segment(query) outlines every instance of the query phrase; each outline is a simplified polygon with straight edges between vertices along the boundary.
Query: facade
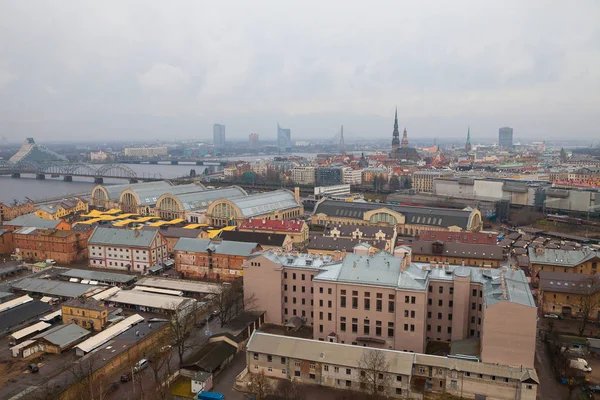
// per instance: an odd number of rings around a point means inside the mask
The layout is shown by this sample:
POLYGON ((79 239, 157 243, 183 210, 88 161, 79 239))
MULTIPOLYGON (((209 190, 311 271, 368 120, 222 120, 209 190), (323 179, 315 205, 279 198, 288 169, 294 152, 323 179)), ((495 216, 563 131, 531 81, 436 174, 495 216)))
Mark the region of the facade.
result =
POLYGON ((257 133, 250 133, 249 136, 249 147, 252 149, 258 149, 259 147, 259 134, 257 133))
POLYGON ((350 184, 339 184, 341 185, 325 186, 319 186, 314 188, 314 199, 320 199, 325 197, 338 198, 345 198, 350 197, 351 193, 351 188, 350 184))
POLYGON ((383 249, 391 253, 395 247, 397 236, 397 232, 395 227, 359 225, 340 225, 329 226, 325 231, 324 235, 336 238, 346 238, 371 241, 385 241, 385 248, 383 249))
POLYGON ((145 226, 141 228, 144 230, 160 230, 161 234, 166 239, 167 243, 167 250, 170 255, 174 253, 174 248, 180 238, 198 238, 202 236, 206 231, 201 229, 192 229, 170 226, 164 226, 159 227, 155 227, 145 226))
POLYGON ((219 124, 214 124, 213 127, 213 145, 218 148, 222 148, 225 146, 226 142, 226 138, 225 125, 219 124))
POLYGON ((568 318, 573 318, 582 317, 585 311, 584 304, 589 304, 593 306, 589 310, 588 319, 595 321, 600 321, 600 287, 598 279, 595 275, 545 271, 539 272, 539 296, 538 294, 539 305, 542 309, 543 313, 561 314, 568 318), (591 298, 590 302, 586 298, 591 298))
POLYGON ((168 156, 168 147, 146 147, 142 148, 124 148, 124 157, 143 158, 147 158, 164 156, 168 156))
POLYGON ((470 244, 474 245, 483 244, 493 245, 498 243, 498 234, 490 232, 458 232, 436 231, 430 230, 432 231, 424 231, 419 235, 419 239, 423 241, 435 241, 456 242, 470 244))
POLYGON ((505 258, 503 252, 503 248, 495 244, 491 245, 483 244, 476 246, 469 244, 456 242, 432 241, 420 241, 415 241, 411 244, 413 260, 421 262, 436 262, 449 263, 454 265, 483 266, 498 267, 505 258))
POLYGON ((304 213, 304 209, 300 201, 298 187, 295 192, 284 190, 280 190, 227 199, 223 198, 215 201, 209 205, 206 214, 208 224, 214 226, 220 226, 239 225, 245 220, 251 218, 270 220, 285 220, 299 217, 304 213))
MULTIPOLYGON (((457 397, 493 400, 536 400, 539 380, 534 367, 526 368, 497 364, 473 362, 446 357, 389 350, 379 350, 389 366, 388 371, 381 371, 381 383, 385 382, 385 386, 381 388, 381 394, 387 398, 423 398, 424 391, 434 394, 449 394, 457 397)), ((282 336, 255 331, 249 341, 246 350, 246 364, 248 374, 264 373, 269 378, 292 380, 302 383, 329 387, 344 390, 361 391, 361 376, 364 371, 360 367, 361 359, 369 359, 372 350, 359 346, 282 336)))
POLYGON ((287 152, 291 151, 292 147, 291 130, 288 128, 281 128, 277 123, 277 144, 280 152, 287 152))
POLYGON ((31 227, 26 227, 13 231, 13 238, 15 254, 19 260, 40 261, 44 261, 48 259, 54 260, 60 264, 67 264, 77 262, 86 259, 88 254, 87 248, 88 244, 88 240, 92 231, 61 230, 53 229, 42 229, 31 227))
POLYGON ((315 185, 315 167, 306 167, 296 167, 291 170, 291 179, 295 184, 304 185, 315 185))
POLYGON ((342 184, 343 179, 342 168, 338 167, 318 167, 315 171, 315 184, 318 186, 327 186, 338 185, 342 184))
POLYGON ((39 217, 44 219, 59 220, 76 213, 88 213, 88 202, 79 198, 74 198, 72 199, 65 199, 59 202, 52 204, 47 204, 41 205, 35 210, 34 214, 39 217))
POLYGON ((238 230, 241 232, 254 232, 271 233, 288 235, 293 241, 294 245, 299 246, 307 245, 309 238, 309 228, 305 221, 297 220, 291 220, 281 221, 252 218, 242 221, 238 226, 238 230))
POLYGON ((424 353, 428 341, 447 342, 469 339, 479 340, 481 349, 480 359, 485 362, 533 368, 536 335, 537 309, 523 271, 506 268, 486 269, 438 264, 416 264, 411 262, 409 252, 401 259, 381 251, 373 256, 349 254, 341 261, 335 261, 330 257, 316 257, 301 254, 296 256, 283 253, 265 252, 252 256, 244 265, 245 295, 255 297, 258 308, 266 311, 266 323, 285 324, 294 316, 300 316, 308 326, 312 325, 314 338, 324 341, 424 353), (506 324, 508 318, 515 323, 506 324))
POLYGON ((409 146, 406 127, 404 130, 403 137, 401 141, 399 137, 398 116, 397 110, 396 108, 395 117, 393 134, 392 145, 392 150, 390 156, 391 158, 401 160, 416 161, 420 160, 420 157, 415 149, 409 146))
POLYGON ((566 273, 592 275, 598 273, 598 267, 600 263, 600 253, 587 248, 583 248, 575 250, 549 249, 541 247, 535 248, 529 246, 528 251, 532 276, 535 277, 542 271, 551 272, 561 272, 566 273))
POLYGON ((383 250, 394 251, 388 247, 388 242, 384 240, 368 239, 345 238, 333 237, 321 235, 311 235, 309 243, 306 251, 310 254, 314 256, 331 255, 336 261, 344 258, 347 253, 355 253, 355 249, 364 247, 367 254, 377 251, 383 250))
MULTIPOLYGON (((156 190, 161 190, 165 188, 173 187, 172 183, 168 181, 161 181, 157 182, 145 182, 133 184, 108 185, 100 184, 95 186, 92 190, 90 200, 91 205, 103 209, 119 208, 119 200, 121 195, 124 190, 143 188, 152 188, 156 190)), ((147 208, 146 216, 151 211, 147 208)), ((161 192, 162 195, 165 192, 161 192)))
POLYGON ((107 160, 108 158, 108 154, 101 150, 97 152, 90 152, 90 160, 93 162, 103 162, 107 160))
POLYGON ((15 200, 9 203, 4 203, 0 202, 0 223, 12 220, 22 215, 33 213, 35 210, 34 202, 28 198, 23 200, 15 200))
POLYGON ((499 139, 498 146, 504 149, 509 149, 509 150, 513 148, 513 129, 509 127, 503 127, 499 129, 499 139))
POLYGON ((106 325, 108 321, 108 307, 102 302, 89 297, 87 298, 76 298, 63 303, 61 307, 63 324, 69 324, 73 323, 85 329, 89 329, 97 332, 102 330, 106 325))
POLYGON ((476 209, 466 208, 461 210, 441 208, 408 206, 380 203, 339 201, 324 199, 316 203, 311 222, 315 225, 362 225, 385 226, 396 226, 398 234, 403 235, 417 236, 425 230, 440 230, 453 232, 472 231, 480 231, 482 227, 481 213, 476 209))
POLYGON ((155 185, 139 186, 134 186, 125 189, 120 192, 118 199, 117 207, 126 213, 134 213, 142 215, 153 215, 155 206, 162 195, 169 194, 174 196, 192 193, 204 192, 206 189, 202 184, 196 183, 190 184, 176 185, 175 186, 159 184, 155 185))
POLYGON ((348 167, 344 167, 343 170, 342 183, 345 184, 356 185, 360 185, 362 182, 362 170, 360 169, 355 169, 348 167))
POLYGON ((420 192, 434 193, 434 179, 452 177, 454 172, 446 170, 431 170, 419 170, 415 171, 412 175, 412 188, 420 192))
POLYGON ((195 239, 181 238, 177 243, 174 249, 175 261, 175 268, 187 278, 218 279, 216 280, 228 279, 232 279, 242 275, 242 264, 249 258, 251 254, 262 249, 258 243, 237 242, 220 240, 195 239))
POLYGON ((167 239, 157 230, 132 230, 116 228, 109 228, 97 226, 88 240, 89 267, 115 269, 146 273, 151 266, 168 260, 167 239))

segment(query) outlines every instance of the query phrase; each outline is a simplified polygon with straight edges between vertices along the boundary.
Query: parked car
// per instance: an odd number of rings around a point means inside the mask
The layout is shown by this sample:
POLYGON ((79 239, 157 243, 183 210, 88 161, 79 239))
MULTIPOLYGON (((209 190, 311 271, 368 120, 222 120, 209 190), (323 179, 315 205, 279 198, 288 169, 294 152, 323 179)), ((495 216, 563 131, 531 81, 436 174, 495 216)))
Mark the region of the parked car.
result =
POLYGON ((590 391, 595 393, 600 392, 600 385, 593 385, 595 386, 590 386, 589 389, 590 391))
POLYGON ((559 319, 559 316, 556 314, 545 314, 544 317, 547 318, 555 319, 559 319))
POLYGON ((138 373, 148 367, 148 360, 146 359, 142 359, 138 361, 134 367, 134 373, 138 373))
POLYGON ((123 382, 128 382, 132 380, 132 374, 131 372, 127 372, 127 373, 122 374, 120 379, 122 383, 123 382))
POLYGON ((28 365, 28 368, 31 373, 35 373, 39 372, 39 368, 37 364, 33 363, 32 363, 28 365))

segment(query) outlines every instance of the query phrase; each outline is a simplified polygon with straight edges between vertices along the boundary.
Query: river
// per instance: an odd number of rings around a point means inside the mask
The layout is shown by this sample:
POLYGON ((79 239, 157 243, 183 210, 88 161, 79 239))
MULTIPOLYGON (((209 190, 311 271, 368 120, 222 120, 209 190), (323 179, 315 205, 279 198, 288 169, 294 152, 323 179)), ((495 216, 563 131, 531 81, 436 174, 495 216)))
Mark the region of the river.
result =
MULTIPOLYGON (((9 203, 16 199, 30 198, 35 201, 42 201, 49 198, 66 197, 83 193, 90 194, 92 189, 95 185, 92 178, 73 177, 73 182, 64 182, 63 177, 53 178, 46 174, 46 180, 37 180, 34 175, 23 175, 20 179, 14 179, 9 176, 0 176, 0 202, 9 203)), ((191 169, 195 169, 197 174, 203 174, 205 167, 192 163, 180 163, 179 165, 161 164, 125 164, 136 172, 139 177, 158 177, 164 179, 169 179, 189 175, 191 169)), ((271 159, 276 156, 242 156, 230 159, 250 162, 262 159, 271 159)), ((125 180, 105 180, 105 184, 121 184, 128 182, 125 180)), ((310 153, 299 153, 293 155, 310 158, 317 156, 310 153)))

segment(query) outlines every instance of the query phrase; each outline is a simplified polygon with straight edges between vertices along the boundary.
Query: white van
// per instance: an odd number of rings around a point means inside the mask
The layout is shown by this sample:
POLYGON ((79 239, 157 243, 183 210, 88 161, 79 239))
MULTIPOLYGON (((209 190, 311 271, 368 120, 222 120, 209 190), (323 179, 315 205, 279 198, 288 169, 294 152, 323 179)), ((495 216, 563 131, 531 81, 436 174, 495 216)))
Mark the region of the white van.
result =
POLYGON ((134 373, 138 373, 148 367, 148 360, 146 359, 142 359, 138 361, 134 367, 134 373))

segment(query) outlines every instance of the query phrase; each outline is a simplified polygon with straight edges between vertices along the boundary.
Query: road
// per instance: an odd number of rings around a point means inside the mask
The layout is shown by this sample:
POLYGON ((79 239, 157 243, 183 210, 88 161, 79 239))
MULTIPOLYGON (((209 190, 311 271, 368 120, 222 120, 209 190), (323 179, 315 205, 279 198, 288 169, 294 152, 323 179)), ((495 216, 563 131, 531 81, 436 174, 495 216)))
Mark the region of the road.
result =
POLYGON ((552 367, 552 363, 549 357, 547 347, 540 339, 539 334, 536 345, 535 366, 540 382, 537 397, 540 400, 563 400, 567 398, 568 394, 568 389, 557 381, 555 373, 552 367))
POLYGON ((231 364, 217 377, 215 386, 212 391, 224 394, 226 399, 230 400, 244 400, 249 398, 244 394, 232 389, 234 388, 236 376, 246 367, 246 357, 245 352, 239 352, 234 358, 231 364))

